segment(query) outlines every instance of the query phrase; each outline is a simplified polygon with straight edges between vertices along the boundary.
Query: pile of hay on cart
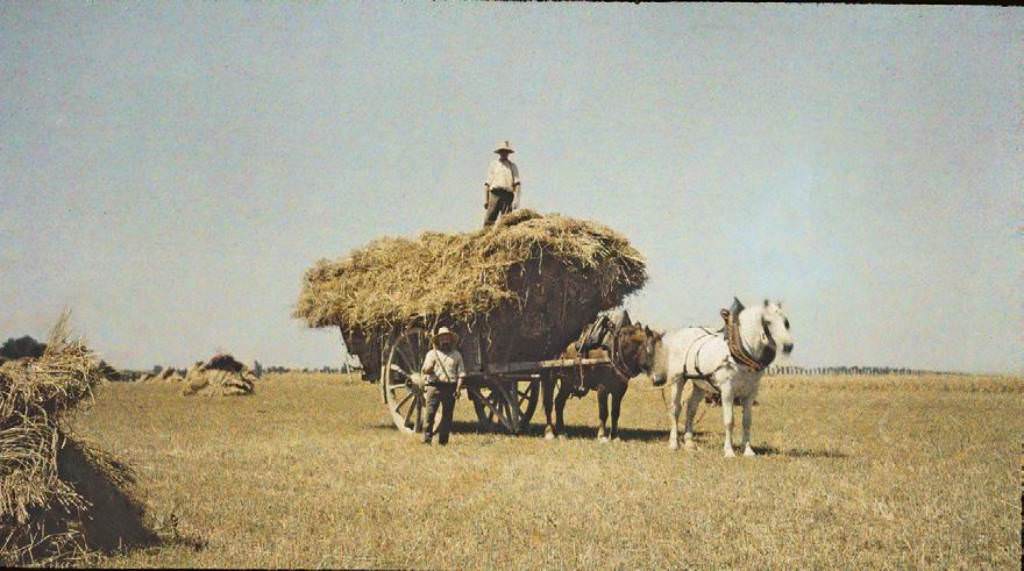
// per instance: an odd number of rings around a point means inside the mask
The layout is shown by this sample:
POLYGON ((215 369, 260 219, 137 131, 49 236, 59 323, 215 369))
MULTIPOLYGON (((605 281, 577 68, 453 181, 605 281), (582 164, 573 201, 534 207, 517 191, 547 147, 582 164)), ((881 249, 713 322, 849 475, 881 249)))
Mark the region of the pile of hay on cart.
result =
POLYGON ((79 441, 71 434, 67 416, 84 400, 90 397, 94 387, 101 382, 103 370, 82 342, 69 339, 66 315, 53 330, 45 351, 41 356, 5 362, 0 367, 0 567, 33 564, 45 565, 66 562, 94 549, 111 550, 151 541, 153 537, 143 524, 143 507, 131 495, 132 476, 127 467, 106 454, 79 441))
POLYGON ((249 395, 254 392, 256 376, 252 370, 229 354, 217 354, 205 362, 199 361, 187 371, 184 381, 183 396, 190 396, 198 394, 210 395, 235 396, 249 395))
POLYGON ((339 326, 350 353, 358 355, 369 379, 379 376, 380 338, 412 325, 432 328, 441 323, 453 327, 464 337, 486 330, 482 351, 494 361, 543 359, 560 352, 600 311, 619 306, 626 296, 642 288, 647 279, 644 257, 623 236, 602 224, 555 215, 542 215, 530 210, 516 210, 490 229, 456 234, 428 232, 415 239, 384 237, 336 261, 322 260, 307 271, 294 316, 305 320, 310 327, 339 326))

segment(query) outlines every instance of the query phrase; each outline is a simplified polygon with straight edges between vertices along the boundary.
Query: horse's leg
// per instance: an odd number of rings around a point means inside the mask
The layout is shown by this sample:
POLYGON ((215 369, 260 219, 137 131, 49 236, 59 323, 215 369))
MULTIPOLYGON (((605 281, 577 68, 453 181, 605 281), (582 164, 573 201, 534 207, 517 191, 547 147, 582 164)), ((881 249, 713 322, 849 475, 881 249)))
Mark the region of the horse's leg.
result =
POLYGON ((734 424, 733 414, 734 402, 733 388, 731 380, 720 384, 722 404, 723 423, 725 432, 724 443, 724 453, 726 457, 734 457, 735 453, 733 448, 732 437, 732 432, 734 424))
POLYGON ((611 439, 614 440, 622 440, 621 439, 618 433, 618 424, 621 408, 621 404, 628 387, 628 383, 623 383, 612 393, 611 414, 611 439))
POLYGON ((553 376, 547 375, 542 382, 543 404, 546 419, 544 437, 549 440, 555 438, 555 429, 552 422, 552 412, 554 397, 554 386, 555 382, 553 376))
POLYGON ((561 383, 559 383, 559 390, 555 400, 555 406, 556 420, 555 429, 556 435, 560 438, 565 438, 564 427, 564 409, 570 394, 571 389, 563 378, 561 383))
POLYGON ((694 419, 697 411, 705 396, 704 391, 694 383, 692 392, 687 402, 684 441, 684 446, 686 450, 694 451, 698 449, 694 441, 694 419))
POLYGON ((597 436, 598 440, 602 442, 608 442, 607 422, 608 418, 608 406, 609 392, 605 384, 603 383, 597 386, 597 396, 599 411, 599 426, 597 436))
POLYGON ((743 433, 741 447, 744 451, 744 456, 751 457, 756 456, 756 453, 753 449, 750 443, 750 432, 752 421, 752 408, 754 399, 751 395, 742 400, 743 409, 742 426, 743 433))
POLYGON ((670 449, 675 450, 679 449, 678 434, 678 418, 681 408, 681 399, 684 379, 672 379, 672 395, 669 413, 670 428, 669 445, 670 449))

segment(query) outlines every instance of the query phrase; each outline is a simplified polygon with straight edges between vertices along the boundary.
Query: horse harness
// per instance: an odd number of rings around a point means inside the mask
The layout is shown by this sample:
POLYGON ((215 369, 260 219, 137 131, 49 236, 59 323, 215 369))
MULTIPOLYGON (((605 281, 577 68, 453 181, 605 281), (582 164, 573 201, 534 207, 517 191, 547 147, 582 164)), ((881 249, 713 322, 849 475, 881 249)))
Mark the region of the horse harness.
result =
POLYGON ((591 389, 585 385, 584 380, 585 371, 582 362, 583 356, 592 350, 603 349, 608 355, 610 364, 617 374, 624 379, 629 379, 637 373, 630 373, 630 368, 624 363, 620 343, 622 328, 632 324, 627 312, 622 312, 621 317, 615 321, 603 315, 587 328, 576 343, 577 356, 576 361, 576 376, 572 391, 572 395, 582 399, 591 389), (606 341, 610 336, 610 343, 606 341))
MULTIPOLYGON (((722 309, 721 314, 726 323, 727 334, 726 338, 730 353, 738 362, 757 372, 761 371, 768 367, 775 357, 776 351, 772 344, 766 345, 762 356, 759 360, 749 354, 743 346, 739 330, 738 313, 735 317, 729 310, 722 309)), ((771 341, 772 337, 764 320, 762 318, 762 327, 765 337, 771 341)))
POLYGON ((690 343, 683 360, 683 378, 686 380, 692 380, 697 385, 708 392, 719 393, 719 389, 712 380, 715 373, 727 364, 727 360, 723 362, 712 371, 706 373, 701 371, 699 358, 701 350, 712 340, 718 337, 725 330, 713 331, 705 327, 701 327, 703 334, 690 343), (694 354, 693 363, 694 373, 688 372, 691 351, 696 347, 694 354))
MULTIPOLYGON (((755 359, 743 346, 739 325, 738 312, 722 309, 720 314, 725 322, 721 330, 715 331, 702 327, 704 334, 693 341, 689 346, 683 362, 684 366, 683 378, 692 381, 704 390, 713 394, 720 394, 720 390, 713 380, 714 374, 728 364, 727 359, 711 371, 706 373, 701 371, 699 358, 700 352, 708 342, 721 335, 726 342, 730 355, 736 362, 757 372, 764 370, 775 358, 775 349, 770 345, 766 346, 761 359, 755 359), (693 361, 694 373, 687 372, 690 352, 698 343, 693 361)), ((771 340, 771 335, 767 328, 767 324, 762 321, 762 325, 765 335, 771 340)))

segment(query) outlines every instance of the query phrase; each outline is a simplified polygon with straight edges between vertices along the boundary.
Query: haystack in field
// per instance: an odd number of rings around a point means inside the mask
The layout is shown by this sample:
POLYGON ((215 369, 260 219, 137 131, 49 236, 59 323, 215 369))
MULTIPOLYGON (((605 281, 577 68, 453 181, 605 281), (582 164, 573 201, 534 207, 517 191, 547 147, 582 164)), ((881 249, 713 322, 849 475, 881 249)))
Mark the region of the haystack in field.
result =
POLYGON ((174 383, 181 382, 185 379, 178 370, 172 367, 164 368, 156 380, 167 383, 174 383))
POLYGON ((491 361, 532 360, 552 356, 565 347, 598 312, 620 305, 625 297, 643 287, 647 278, 644 258, 624 237, 602 224, 555 215, 541 215, 530 210, 517 210, 506 216, 494 228, 460 234, 424 233, 417 239, 383 237, 337 261, 321 260, 307 272, 294 316, 305 320, 310 327, 339 326, 350 353, 358 354, 368 379, 379 376, 381 338, 413 325, 432 328, 441 322, 455 328, 464 340, 486 330, 479 352, 491 361))
POLYGON ((142 507, 128 492, 132 479, 129 469, 105 453, 78 442, 71 436, 65 416, 87 397, 103 377, 97 362, 83 344, 68 338, 65 315, 54 329, 44 353, 41 357, 8 362, 0 366, 0 567, 29 564, 53 564, 72 559, 90 549, 110 550, 150 541, 153 537, 142 523, 142 507))
POLYGON ((184 380, 185 384, 182 393, 184 397, 198 394, 233 396, 248 395, 254 391, 256 376, 251 370, 228 354, 219 354, 204 362, 198 362, 189 369, 184 380))
POLYGON ((102 359, 97 366, 97 370, 101 377, 112 382, 119 382, 125 380, 126 376, 120 371, 102 359))

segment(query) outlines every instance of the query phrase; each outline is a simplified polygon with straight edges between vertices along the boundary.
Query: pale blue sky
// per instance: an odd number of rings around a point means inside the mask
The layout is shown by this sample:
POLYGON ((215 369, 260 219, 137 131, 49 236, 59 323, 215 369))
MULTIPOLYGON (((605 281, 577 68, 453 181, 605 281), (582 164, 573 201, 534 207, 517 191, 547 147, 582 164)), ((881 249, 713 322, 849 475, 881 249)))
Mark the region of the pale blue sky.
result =
POLYGON ((714 322, 735 293, 750 303, 766 296, 783 300, 795 329, 797 364, 863 364, 985 371, 1021 371, 1021 186, 1022 11, 1016 9, 944 7, 274 3, 72 3, 0 2, 0 300, 0 337, 43 334, 65 305, 74 310, 76 326, 103 355, 119 366, 184 365, 222 349, 267 363, 309 366, 340 362, 338 332, 309 330, 290 317, 304 270, 318 258, 340 256, 376 237, 473 229, 481 220, 481 186, 494 142, 510 139, 524 180, 523 206, 601 221, 623 232, 649 258, 650 284, 628 304, 635 317, 662 327, 714 322))

